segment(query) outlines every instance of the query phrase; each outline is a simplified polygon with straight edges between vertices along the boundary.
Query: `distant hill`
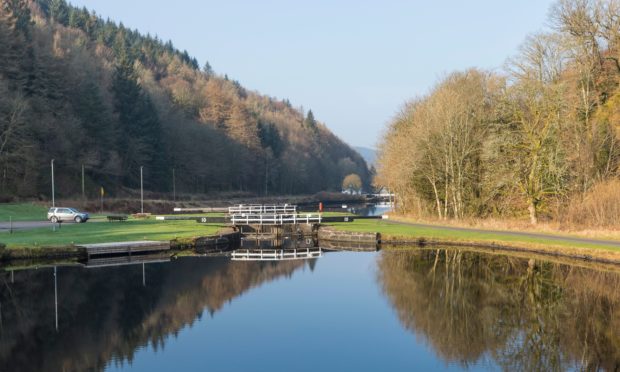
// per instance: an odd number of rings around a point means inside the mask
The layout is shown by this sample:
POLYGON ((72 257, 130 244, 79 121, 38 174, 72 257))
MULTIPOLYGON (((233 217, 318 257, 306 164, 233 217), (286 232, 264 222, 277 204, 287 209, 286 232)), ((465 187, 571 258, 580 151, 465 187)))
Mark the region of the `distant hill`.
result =
POLYGON ((376 166, 376 161, 377 153, 375 149, 373 149, 365 147, 355 146, 354 149, 355 150, 362 156, 370 168, 370 166, 376 166))
POLYGON ((82 167, 85 171, 86 194, 94 197, 102 186, 110 196, 139 188, 141 168, 144 172, 144 187, 155 192, 171 192, 174 183, 177 193, 202 193, 240 191, 258 194, 289 194, 312 193, 323 190, 340 190, 341 183, 346 174, 357 173, 368 183, 369 174, 363 157, 338 138, 309 111, 303 112, 285 99, 279 99, 247 89, 226 75, 215 73, 207 62, 201 67, 196 59, 174 47, 172 43, 102 18, 85 8, 75 8, 63 0, 13 0, 3 2, 0 10, 0 195, 5 199, 17 197, 46 197, 51 193, 50 162, 54 158, 56 193, 61 197, 80 195, 82 167))

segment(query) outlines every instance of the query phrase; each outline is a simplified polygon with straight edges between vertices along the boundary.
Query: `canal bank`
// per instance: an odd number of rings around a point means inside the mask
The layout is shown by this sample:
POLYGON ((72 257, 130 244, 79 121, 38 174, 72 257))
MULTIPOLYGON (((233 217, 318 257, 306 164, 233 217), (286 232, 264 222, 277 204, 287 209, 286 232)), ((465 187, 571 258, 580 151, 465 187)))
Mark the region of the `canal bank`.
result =
MULTIPOLYGON (((331 224, 330 226, 322 225, 318 231, 316 244, 334 250, 376 250, 375 247, 383 249, 447 246, 460 247, 471 247, 492 251, 514 252, 567 258, 593 262, 620 265, 620 251, 606 241, 574 242, 568 238, 564 240, 554 236, 553 241, 540 242, 540 237, 504 235, 498 232, 476 232, 477 236, 473 237, 471 232, 455 234, 437 227, 398 226, 400 233, 395 235, 393 223, 382 221, 363 221, 331 224)), ((169 245, 168 255, 204 254, 217 251, 229 251, 240 245, 242 235, 238 232, 228 229, 214 234, 199 236, 178 238, 166 241, 169 245)), ((0 245, 0 261, 6 262, 17 260, 85 260, 89 256, 83 245, 68 244, 59 246, 22 247, 10 248, 0 245)))
POLYGON ((247 226, 243 229, 227 227, 221 229, 214 234, 176 238, 169 240, 119 240, 94 243, 89 244, 79 243, 52 245, 44 245, 32 247, 9 247, 0 243, 0 262, 7 262, 21 260, 40 260, 45 261, 54 260, 85 261, 95 257, 144 255, 157 252, 172 256, 176 255, 207 254, 215 252, 228 252, 240 248, 246 248, 254 244, 259 248, 265 246, 276 249, 291 250, 299 247, 298 241, 308 240, 310 246, 318 247, 321 240, 329 250, 343 250, 376 251, 380 242, 380 235, 372 233, 353 233, 338 231, 324 226, 308 224, 300 224, 295 227, 287 226, 276 231, 273 227, 267 229, 263 226, 260 230, 255 227, 247 226), (262 242, 257 245, 255 240, 262 242))
POLYGON ((202 236, 179 238, 167 241, 163 240, 155 241, 114 241, 92 244, 69 244, 50 246, 26 247, 8 247, 0 243, 0 262, 7 262, 17 260, 86 260, 93 256, 104 256, 139 255, 157 252, 165 252, 171 256, 181 253, 208 253, 213 251, 228 250, 230 246, 238 245, 241 236, 239 232, 225 230, 215 234, 202 236))
POLYGON ((620 242, 516 231, 500 231, 422 224, 381 219, 377 216, 354 216, 341 213, 326 213, 321 216, 315 213, 292 213, 286 210, 252 215, 234 212, 235 207, 231 207, 230 216, 202 215, 215 217, 177 216, 154 219, 132 219, 122 222, 75 224, 64 226, 58 230, 43 228, 0 235, 0 242, 6 242, 7 247, 0 246, 0 260, 7 261, 21 259, 83 259, 89 255, 82 247, 86 244, 116 243, 138 241, 155 241, 169 243, 171 256, 181 252, 202 254, 239 248, 243 235, 254 238, 260 234, 275 247, 286 249, 283 236, 293 237, 288 244, 300 235, 312 235, 314 244, 337 250, 345 249, 358 250, 376 250, 381 243, 383 247, 402 246, 424 247, 429 246, 466 246, 495 250, 527 252, 599 262, 620 264, 620 242), (281 226, 274 226, 276 219, 281 226))
POLYGON ((491 250, 502 250, 508 252, 529 252, 533 254, 538 254, 620 265, 620 242, 616 241, 578 238, 570 236, 530 233, 517 231, 499 231, 478 229, 456 228, 448 226, 429 225, 387 220, 357 220, 350 223, 340 224, 330 224, 330 228, 339 231, 352 233, 380 233, 382 248, 397 247, 418 247, 437 246, 474 247, 491 250))

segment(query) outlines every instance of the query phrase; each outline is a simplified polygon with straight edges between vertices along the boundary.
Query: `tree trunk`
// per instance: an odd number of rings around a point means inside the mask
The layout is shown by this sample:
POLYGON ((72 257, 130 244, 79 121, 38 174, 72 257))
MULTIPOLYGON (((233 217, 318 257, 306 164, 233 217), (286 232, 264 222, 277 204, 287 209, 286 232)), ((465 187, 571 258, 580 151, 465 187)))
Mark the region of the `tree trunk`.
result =
POLYGON ((427 177, 427 178, 432 186, 433 188, 435 199, 437 210, 439 220, 440 219, 442 219, 441 205, 438 192, 435 181, 434 181, 427 177))
POLYGON ((449 199, 448 188, 449 184, 448 179, 449 181, 448 164, 448 159, 446 156, 445 161, 445 168, 444 175, 445 185, 444 200, 444 204, 443 219, 445 220, 447 219, 448 211, 448 205, 449 199))
POLYGON ((538 223, 537 210, 536 211, 535 201, 532 199, 530 199, 528 206, 529 215, 530 217, 530 221, 532 225, 536 225, 538 223))

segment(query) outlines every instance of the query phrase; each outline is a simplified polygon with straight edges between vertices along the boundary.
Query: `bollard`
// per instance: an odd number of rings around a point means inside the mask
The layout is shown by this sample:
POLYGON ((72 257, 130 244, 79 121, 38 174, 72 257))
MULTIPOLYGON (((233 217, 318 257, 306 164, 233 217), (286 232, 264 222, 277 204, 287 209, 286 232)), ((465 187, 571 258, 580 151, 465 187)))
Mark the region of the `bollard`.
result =
POLYGON ((13 230, 12 220, 12 216, 9 216, 10 220, 10 226, 9 233, 12 234, 13 230))

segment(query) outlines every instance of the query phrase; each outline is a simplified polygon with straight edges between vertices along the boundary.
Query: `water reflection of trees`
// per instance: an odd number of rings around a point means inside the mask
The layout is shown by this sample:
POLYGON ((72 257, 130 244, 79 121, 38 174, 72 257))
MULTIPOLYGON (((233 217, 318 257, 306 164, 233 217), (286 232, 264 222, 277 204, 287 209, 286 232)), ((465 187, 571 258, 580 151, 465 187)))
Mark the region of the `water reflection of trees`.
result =
POLYGON ((507 370, 561 370, 574 367, 590 370, 600 369, 614 371, 620 369, 620 273, 555 263, 451 249, 432 250, 402 251, 383 252, 379 264, 379 279, 385 294, 394 306, 403 325, 425 339, 444 360, 465 365, 491 359, 507 370))
POLYGON ((58 268, 59 332, 54 327, 54 298, 53 275, 51 269, 32 270, 15 273, 15 282, 11 283, 10 274, 0 275, 0 371, 26 371, 61 370, 65 371, 102 370, 110 360, 131 361, 137 349, 149 344, 162 349, 166 339, 202 317, 204 310, 212 314, 228 302, 251 288, 278 277, 289 276, 297 269, 306 264, 302 261, 272 262, 231 262, 226 258, 180 259, 172 263, 146 265, 146 287, 142 286, 142 265, 89 270, 58 268))

